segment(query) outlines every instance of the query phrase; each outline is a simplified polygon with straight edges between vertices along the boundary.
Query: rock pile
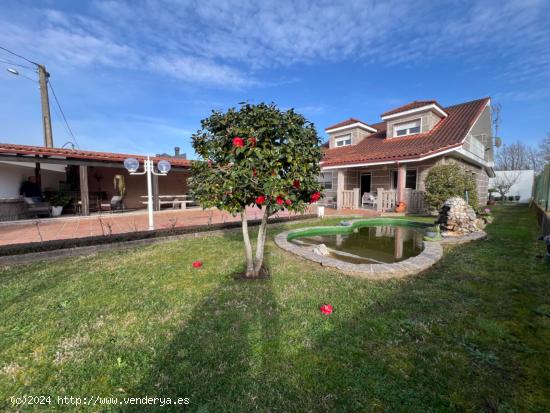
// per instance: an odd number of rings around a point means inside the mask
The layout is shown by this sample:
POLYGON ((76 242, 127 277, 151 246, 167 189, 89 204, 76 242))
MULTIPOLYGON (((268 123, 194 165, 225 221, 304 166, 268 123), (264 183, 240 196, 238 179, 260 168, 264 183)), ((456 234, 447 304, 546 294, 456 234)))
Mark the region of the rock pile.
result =
POLYGON ((452 197, 445 202, 439 213, 438 219, 436 223, 440 225, 442 231, 446 231, 463 234, 480 231, 483 227, 483 220, 477 219, 476 214, 472 207, 467 204, 465 200, 459 197, 452 197))

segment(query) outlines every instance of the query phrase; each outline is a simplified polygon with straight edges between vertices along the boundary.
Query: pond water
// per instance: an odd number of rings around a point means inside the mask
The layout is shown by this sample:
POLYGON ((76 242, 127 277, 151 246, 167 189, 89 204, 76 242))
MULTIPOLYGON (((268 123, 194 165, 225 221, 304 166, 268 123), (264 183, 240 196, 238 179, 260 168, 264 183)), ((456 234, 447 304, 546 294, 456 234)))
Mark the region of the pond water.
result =
POLYGON ((294 237, 291 242, 301 245, 317 246, 323 243, 328 249, 329 257, 356 264, 374 264, 398 262, 417 255, 423 250, 423 242, 424 230, 419 228, 389 225, 381 225, 357 228, 348 233, 308 235, 294 237))

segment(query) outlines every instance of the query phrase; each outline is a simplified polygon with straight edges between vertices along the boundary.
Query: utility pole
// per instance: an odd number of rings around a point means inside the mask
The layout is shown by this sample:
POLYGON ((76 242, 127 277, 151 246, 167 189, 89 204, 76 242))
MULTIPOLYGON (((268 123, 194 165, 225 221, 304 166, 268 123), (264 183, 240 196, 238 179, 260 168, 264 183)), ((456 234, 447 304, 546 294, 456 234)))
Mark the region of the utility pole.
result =
POLYGON ((41 98, 42 119, 43 123, 44 137, 44 143, 45 147, 53 147, 53 136, 52 131, 50 111, 48 91, 48 79, 50 75, 46 70, 45 66, 37 63, 39 78, 39 82, 41 98))

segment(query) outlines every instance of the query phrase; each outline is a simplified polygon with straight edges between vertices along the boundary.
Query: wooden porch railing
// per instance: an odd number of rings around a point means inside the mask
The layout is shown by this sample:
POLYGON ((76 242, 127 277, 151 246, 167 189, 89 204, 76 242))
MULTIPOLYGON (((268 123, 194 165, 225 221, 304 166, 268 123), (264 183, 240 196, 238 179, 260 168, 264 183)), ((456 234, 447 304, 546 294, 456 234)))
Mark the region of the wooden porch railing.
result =
POLYGON ((342 191, 342 208, 349 209, 356 209, 358 208, 360 204, 359 199, 359 188, 355 188, 352 190, 346 190, 342 191))
POLYGON ((394 209, 396 205, 397 195, 395 190, 386 190, 382 188, 378 188, 377 193, 377 211, 381 212, 390 211, 394 209))
MULTIPOLYGON (((376 210, 380 212, 393 211, 397 204, 397 190, 386 190, 378 187, 376 195, 376 210)), ((405 189, 404 194, 404 201, 407 206, 407 212, 416 213, 426 212, 424 191, 405 189)), ((342 196, 340 207, 344 209, 356 209, 361 207, 361 200, 359 187, 351 190, 345 190, 341 192, 342 196)))
MULTIPOLYGON (((414 213, 426 212, 425 201, 425 195, 423 191, 409 189, 405 189, 404 194, 404 201, 407 206, 407 212, 414 213)), ((377 211, 381 212, 393 210, 396 206, 397 202, 397 190, 386 190, 382 188, 378 188, 377 195, 377 211)))

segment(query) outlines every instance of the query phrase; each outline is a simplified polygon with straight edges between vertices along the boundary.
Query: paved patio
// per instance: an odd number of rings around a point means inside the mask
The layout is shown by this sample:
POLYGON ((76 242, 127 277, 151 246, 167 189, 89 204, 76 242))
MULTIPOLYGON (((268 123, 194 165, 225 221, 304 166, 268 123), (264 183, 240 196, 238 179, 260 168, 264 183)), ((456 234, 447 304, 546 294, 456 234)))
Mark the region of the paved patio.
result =
MULTIPOLYGON (((65 217, 0 223, 0 245, 67 239, 132 232, 147 230, 148 226, 148 219, 146 209, 134 212, 106 214, 86 216, 71 216, 65 217)), ((199 209, 188 209, 186 210, 168 210, 155 212, 155 227, 159 229, 239 221, 241 216, 234 217, 230 214, 216 209, 205 210, 199 209)), ((375 216, 376 212, 368 210, 351 210, 337 211, 333 209, 325 209, 325 214, 330 216, 335 215, 356 215, 375 216)), ((262 212, 257 208, 248 208, 247 213, 250 219, 260 219, 262 212)), ((279 217, 285 217, 291 215, 286 210, 275 215, 279 217)), ((311 213, 316 213, 316 207, 311 207, 311 213)))

